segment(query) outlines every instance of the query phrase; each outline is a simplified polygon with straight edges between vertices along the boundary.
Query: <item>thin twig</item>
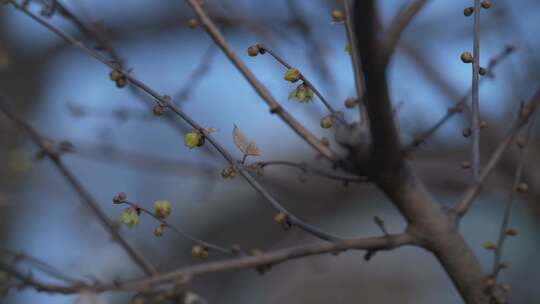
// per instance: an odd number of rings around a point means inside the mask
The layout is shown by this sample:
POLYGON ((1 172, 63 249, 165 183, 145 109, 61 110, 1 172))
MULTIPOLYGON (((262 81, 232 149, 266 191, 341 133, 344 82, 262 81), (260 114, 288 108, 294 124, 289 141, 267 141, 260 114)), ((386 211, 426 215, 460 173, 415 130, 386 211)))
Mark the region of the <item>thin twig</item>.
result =
POLYGON ((48 275, 54 278, 71 284, 83 282, 59 270, 45 262, 37 258, 33 257, 21 252, 17 252, 7 249, 0 249, 0 256, 4 255, 10 257, 13 265, 18 264, 19 261, 25 261, 29 264, 34 266, 35 268, 48 275))
POLYGON ((522 182, 523 169, 525 161, 524 159, 526 147, 530 142, 533 136, 535 119, 538 114, 535 112, 529 121, 527 129, 525 133, 525 141, 522 146, 519 146, 519 151, 518 162, 515 173, 513 185, 509 193, 508 199, 506 203, 503 219, 502 221, 495 253, 493 268, 491 277, 496 281, 499 274, 502 269, 501 262, 504 247, 508 234, 507 232, 511 216, 512 209, 515 199, 516 192, 520 183, 522 182))
POLYGON ((457 216, 457 220, 466 214, 481 189, 484 182, 502 158, 503 155, 514 140, 520 130, 528 121, 531 116, 538 108, 540 104, 540 88, 539 88, 527 106, 526 111, 522 110, 518 118, 511 128, 509 132, 493 153, 475 184, 470 187, 466 192, 464 197, 458 205, 452 210, 457 216))
MULTIPOLYGON (((432 127, 415 137, 402 151, 406 155, 410 154, 413 150, 421 145, 452 117, 456 114, 462 112, 467 109, 467 102, 472 93, 472 87, 451 107, 448 109, 447 113, 436 122, 432 127)), ((498 54, 491 59, 486 69, 486 76, 493 78, 495 67, 506 58, 513 53, 514 49, 512 46, 507 46, 498 54)), ((416 60, 420 67, 436 79, 440 78, 435 69, 420 59, 410 47, 405 48, 407 54, 415 60, 416 60)), ((479 84, 483 83, 486 78, 480 78, 479 84)))
MULTIPOLYGON (((342 116, 337 114, 339 113, 333 108, 331 104, 317 89, 304 75, 303 73, 300 73, 300 80, 304 82, 307 86, 311 88, 315 94, 316 94, 327 109, 331 113, 333 117, 339 120, 344 123, 345 122, 342 116)), ((259 48, 262 49, 269 54, 278 62, 286 68, 291 70, 293 67, 289 64, 280 56, 274 51, 270 49, 263 44, 258 44, 259 48)))
POLYGON ((367 177, 357 176, 344 176, 330 173, 326 171, 314 168, 309 167, 307 163, 299 163, 288 161, 260 161, 251 165, 259 166, 262 168, 269 166, 279 165, 291 167, 296 168, 300 170, 306 174, 312 174, 320 176, 326 178, 340 181, 344 182, 363 183, 368 182, 367 177))
POLYGON ((480 66, 479 62, 480 58, 480 0, 474 0, 474 27, 473 50, 472 79, 472 104, 471 108, 472 112, 471 129, 472 133, 471 162, 471 169, 475 180, 478 181, 480 173, 480 120, 479 97, 479 72, 480 66))
POLYGON ((133 207, 150 216, 159 222, 161 226, 168 228, 178 234, 192 242, 196 244, 201 245, 206 248, 215 250, 223 254, 228 255, 235 255, 235 251, 203 240, 198 238, 179 228, 171 224, 165 219, 159 217, 149 210, 139 205, 129 201, 123 201, 119 204, 125 204, 133 207))
POLYGON ((114 241, 118 242, 128 254, 133 261, 148 275, 155 275, 157 273, 153 266, 139 253, 133 249, 126 240, 122 237, 113 223, 108 218, 104 211, 100 208, 98 203, 82 185, 74 175, 65 165, 57 153, 42 137, 36 130, 20 117, 15 112, 11 110, 5 97, 0 96, 0 110, 19 127, 25 131, 34 143, 40 147, 45 155, 50 159, 67 181, 73 188, 84 202, 94 214, 101 224, 109 233, 114 241))

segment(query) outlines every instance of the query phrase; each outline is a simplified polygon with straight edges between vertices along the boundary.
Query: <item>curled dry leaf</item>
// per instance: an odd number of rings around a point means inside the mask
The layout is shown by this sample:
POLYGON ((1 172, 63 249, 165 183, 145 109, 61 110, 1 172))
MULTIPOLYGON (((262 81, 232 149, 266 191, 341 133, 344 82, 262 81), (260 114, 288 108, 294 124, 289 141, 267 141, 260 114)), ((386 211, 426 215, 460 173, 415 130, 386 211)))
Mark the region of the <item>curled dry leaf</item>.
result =
POLYGON ((243 154, 250 156, 258 156, 261 154, 259 149, 254 142, 249 141, 236 125, 235 124, 233 131, 233 138, 236 145, 243 154))

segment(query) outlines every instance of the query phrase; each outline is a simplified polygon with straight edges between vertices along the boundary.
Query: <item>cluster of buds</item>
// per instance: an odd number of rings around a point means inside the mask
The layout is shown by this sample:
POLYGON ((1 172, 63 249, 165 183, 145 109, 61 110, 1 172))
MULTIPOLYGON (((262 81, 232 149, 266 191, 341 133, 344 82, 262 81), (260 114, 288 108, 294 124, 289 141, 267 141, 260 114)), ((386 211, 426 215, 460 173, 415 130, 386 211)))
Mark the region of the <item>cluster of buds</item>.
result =
POLYGON ((299 85, 289 94, 288 98, 291 99, 297 99, 300 103, 311 102, 313 99, 313 90, 309 86, 304 83, 303 83, 299 85))
POLYGON ((236 175, 236 171, 234 167, 232 166, 228 166, 222 170, 221 175, 224 179, 231 179, 235 177, 236 175))
POLYGON ((328 116, 324 116, 320 121, 320 126, 325 129, 328 129, 332 127, 333 123, 333 119, 332 115, 326 115, 328 116))
MULTIPOLYGON (((464 16, 470 17, 469 16, 473 15, 474 11, 474 7, 466 7, 463 11, 464 16)), ((482 8, 487 9, 491 8, 492 4, 490 0, 484 0, 480 2, 482 8)))
POLYGON ((260 54, 262 55, 266 52, 263 46, 258 44, 254 44, 256 45, 249 46, 247 49, 247 52, 250 57, 254 57, 260 54))
POLYGON ((112 200, 114 204, 120 204, 126 201, 127 200, 127 196, 126 193, 122 192, 120 192, 114 196, 112 200))
POLYGON ((115 69, 116 70, 112 70, 109 75, 111 80, 115 82, 115 83, 118 88, 122 88, 126 86, 127 82, 126 76, 120 71, 115 69))
POLYGON ((254 162, 248 167, 252 170, 258 174, 256 175, 263 176, 264 174, 264 164, 261 162, 254 162))
POLYGON ((120 223, 124 224, 129 227, 128 228, 132 229, 139 225, 140 218, 139 220, 140 212, 141 212, 140 208, 134 206, 130 206, 124 210, 120 217, 120 223))
POLYGON ((171 213, 171 204, 169 201, 165 200, 159 200, 155 202, 154 203, 154 213, 158 218, 162 219, 162 220, 167 218, 171 213))

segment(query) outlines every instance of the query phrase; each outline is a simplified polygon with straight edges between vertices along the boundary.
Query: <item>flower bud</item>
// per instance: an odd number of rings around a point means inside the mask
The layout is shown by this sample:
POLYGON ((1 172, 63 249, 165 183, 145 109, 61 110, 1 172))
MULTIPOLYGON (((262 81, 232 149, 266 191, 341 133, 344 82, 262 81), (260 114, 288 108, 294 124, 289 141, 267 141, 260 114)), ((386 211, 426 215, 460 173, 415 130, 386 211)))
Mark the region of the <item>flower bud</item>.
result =
POLYGON ((111 80, 116 82, 118 80, 124 77, 124 76, 120 71, 116 70, 112 70, 109 75, 111 80))
POLYGON ((127 85, 127 81, 125 77, 119 79, 115 81, 117 88, 122 88, 126 86, 127 85))
POLYGON ((460 57, 462 61, 462 62, 467 63, 472 63, 473 61, 473 55, 469 52, 462 52, 460 57))
POLYGON ((325 129, 331 128, 333 124, 333 120, 331 115, 328 115, 324 117, 320 120, 320 126, 325 129))
POLYGON ((156 104, 155 106, 154 104, 153 110, 153 114, 156 116, 161 116, 163 113, 165 109, 165 108, 158 104, 156 104))
POLYGON ((120 192, 114 196, 112 200, 114 204, 119 204, 125 201, 126 201, 127 197, 126 193, 122 192, 120 192))
POLYGON ((155 202, 154 203, 154 212, 156 216, 162 219, 165 219, 170 215, 171 211, 171 205, 169 201, 165 200, 159 200, 155 202))
POLYGON ((284 79, 288 81, 293 83, 301 79, 301 75, 300 71, 294 68, 289 68, 286 72, 284 76, 284 79))
POLYGON ((343 22, 344 20, 344 15, 342 11, 340 10, 336 9, 332 11, 332 20, 335 22, 343 22))
POLYGON ((161 225, 157 227, 156 227, 154 231, 154 235, 157 237, 161 237, 163 235, 164 231, 164 227, 165 226, 161 225))
POLYGON ((124 210, 125 211, 121 214, 120 221, 121 223, 126 225, 131 229, 136 227, 139 223, 139 211, 134 207, 132 206, 128 208, 124 210))
POLYGON ((285 213, 279 212, 274 217, 274 221, 279 224, 285 224, 288 218, 288 217, 285 213))
POLYGON ((222 177, 226 179, 231 179, 235 177, 236 173, 236 171, 233 166, 229 166, 225 168, 224 168, 221 173, 222 177))
POLYGON ((345 100, 344 105, 346 108, 350 109, 355 107, 356 103, 357 103, 355 98, 349 98, 345 100))
POLYGON ((193 257, 202 258, 207 258, 208 256, 208 248, 205 247, 201 245, 197 244, 192 247, 191 254, 193 257))
POLYGON ((190 29, 194 29, 198 27, 199 26, 199 22, 196 18, 192 18, 188 20, 187 25, 190 29))
POLYGON ((204 143, 204 137, 202 133, 201 135, 201 132, 195 130, 185 134, 185 146, 186 146, 191 149, 202 146, 204 143))
POLYGON ((249 47, 248 46, 247 52, 250 57, 254 57, 258 55, 260 52, 260 50, 258 46, 257 45, 253 45, 249 47))
POLYGON ((290 93, 288 98, 290 99, 294 98, 298 100, 301 103, 309 102, 312 101, 313 97, 313 91, 310 87, 303 83, 302 83, 290 93))

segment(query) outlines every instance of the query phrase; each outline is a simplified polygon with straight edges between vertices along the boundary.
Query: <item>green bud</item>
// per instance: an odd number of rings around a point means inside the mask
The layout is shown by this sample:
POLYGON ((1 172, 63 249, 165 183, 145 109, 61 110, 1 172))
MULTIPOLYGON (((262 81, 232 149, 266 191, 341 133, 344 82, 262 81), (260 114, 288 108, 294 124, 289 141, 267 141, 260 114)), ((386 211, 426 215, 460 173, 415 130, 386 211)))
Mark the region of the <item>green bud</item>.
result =
POLYGON ((469 52, 462 52, 462 55, 461 53, 460 57, 462 61, 462 62, 467 63, 472 63, 473 61, 473 55, 469 52))
POLYGON ((170 215, 171 211, 171 205, 169 201, 163 200, 159 200, 155 202, 154 203, 154 212, 156 216, 163 219, 167 218, 170 215))
POLYGON ((331 116, 330 115, 326 115, 328 116, 323 117, 320 122, 320 126, 325 129, 331 128, 333 123, 333 120, 331 116))
POLYGON ((345 17, 342 11, 337 9, 336 9, 332 11, 332 18, 334 22, 343 22, 345 17))
POLYGON ((287 70, 284 76, 284 79, 293 83, 301 79, 301 75, 300 71, 294 68, 291 68, 287 70))
POLYGON ((117 81, 120 79, 124 77, 124 76, 120 71, 116 70, 112 70, 109 75, 111 80, 116 82, 117 81))
POLYGON ((208 248, 207 248, 204 246, 197 244, 192 247, 191 254, 193 257, 202 258, 207 258, 208 256, 208 248))
POLYGON ((191 149, 202 146, 204 143, 204 136, 198 131, 191 131, 193 132, 186 133, 185 136, 185 146, 186 146, 191 149))
POLYGON ((120 218, 120 222, 126 225, 131 229, 136 227, 139 223, 139 214, 138 210, 134 207, 130 207, 126 209, 125 209, 120 218))
POLYGON ((260 50, 258 46, 257 45, 253 45, 249 47, 248 46, 247 52, 250 57, 254 57, 258 55, 260 52, 260 50))
POLYGON ((291 99, 295 98, 296 99, 301 103, 308 102, 312 101, 313 97, 313 90, 308 86, 304 84, 300 84, 297 88, 290 93, 288 98, 291 99))

